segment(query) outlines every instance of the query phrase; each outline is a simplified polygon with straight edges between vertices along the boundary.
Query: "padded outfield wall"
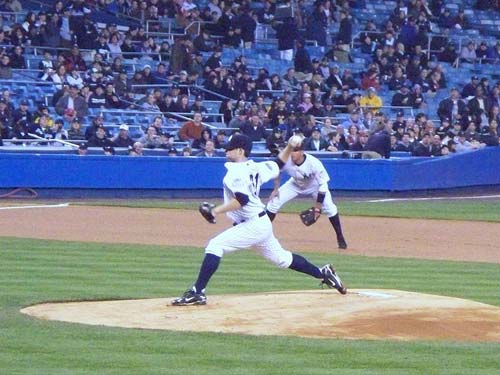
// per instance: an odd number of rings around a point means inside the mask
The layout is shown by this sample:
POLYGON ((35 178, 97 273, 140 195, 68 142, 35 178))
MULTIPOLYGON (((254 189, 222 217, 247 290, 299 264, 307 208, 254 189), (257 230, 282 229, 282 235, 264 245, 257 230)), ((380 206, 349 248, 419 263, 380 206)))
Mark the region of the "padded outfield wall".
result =
MULTIPOLYGON (((226 158, 212 158, 147 156, 143 157, 86 155, 88 156, 41 154, 5 153, 0 155, 0 189, 16 188, 51 189, 115 189, 170 190, 182 194, 182 190, 199 190, 221 190, 221 181, 225 172, 224 163, 226 158)), ((494 147, 478 151, 438 158, 401 158, 385 160, 335 159, 327 158, 322 160, 331 178, 330 189, 366 191, 372 190, 387 191, 405 191, 429 189, 442 189, 462 187, 500 184, 500 148, 494 147)), ((264 187, 271 188, 269 183, 264 187)))

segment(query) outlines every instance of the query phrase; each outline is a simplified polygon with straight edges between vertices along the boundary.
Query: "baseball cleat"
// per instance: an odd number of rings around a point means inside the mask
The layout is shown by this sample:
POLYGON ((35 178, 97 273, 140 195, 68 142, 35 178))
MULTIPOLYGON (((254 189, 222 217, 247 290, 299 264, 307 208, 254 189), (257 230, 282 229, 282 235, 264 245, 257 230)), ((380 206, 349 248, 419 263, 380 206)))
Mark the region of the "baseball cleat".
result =
POLYGON ((347 244, 345 240, 343 239, 342 239, 338 241, 338 248, 341 249, 347 249, 347 244))
POLYGON ((322 279, 321 285, 326 284, 329 288, 333 288, 337 289, 339 293, 343 294, 347 294, 347 290, 343 284, 340 278, 336 273, 335 270, 332 265, 328 264, 327 264, 320 269, 323 276, 323 281, 322 279))
POLYGON ((205 305, 207 300, 206 296, 203 292, 201 293, 197 293, 191 289, 189 289, 180 297, 172 301, 172 305, 177 306, 201 305, 205 305))

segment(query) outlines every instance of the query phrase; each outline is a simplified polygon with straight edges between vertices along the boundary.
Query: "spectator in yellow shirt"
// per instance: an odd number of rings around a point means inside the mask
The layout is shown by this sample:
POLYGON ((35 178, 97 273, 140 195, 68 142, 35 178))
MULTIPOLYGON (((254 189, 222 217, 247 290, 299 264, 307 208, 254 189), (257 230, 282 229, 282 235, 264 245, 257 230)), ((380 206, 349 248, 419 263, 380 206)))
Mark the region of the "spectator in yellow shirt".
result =
POLYGON ((365 109, 372 112, 373 113, 377 112, 382 106, 383 105, 382 100, 376 93, 376 92, 375 88, 371 87, 366 90, 366 95, 362 96, 360 100, 360 105, 365 111, 365 109))

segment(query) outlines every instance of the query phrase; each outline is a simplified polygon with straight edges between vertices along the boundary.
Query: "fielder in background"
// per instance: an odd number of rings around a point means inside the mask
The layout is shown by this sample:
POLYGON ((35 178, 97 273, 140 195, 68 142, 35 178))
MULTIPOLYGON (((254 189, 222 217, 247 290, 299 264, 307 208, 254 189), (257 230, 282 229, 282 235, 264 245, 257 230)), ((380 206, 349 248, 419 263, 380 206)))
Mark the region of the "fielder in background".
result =
POLYGON ((223 180, 223 186, 224 204, 216 206, 205 202, 200 207, 200 212, 208 222, 215 223, 217 215, 225 213, 233 222, 233 226, 210 240, 205 250, 205 256, 200 269, 198 277, 194 285, 180 297, 172 301, 173 305, 181 306, 206 304, 205 289, 210 279, 216 271, 224 255, 235 251, 252 248, 260 255, 280 268, 287 268, 310 275, 329 287, 337 289, 341 294, 346 294, 346 290, 341 280, 331 265, 326 265, 320 268, 312 264, 303 257, 285 250, 274 236, 272 224, 259 197, 260 188, 262 184, 275 178, 279 175, 279 169, 283 167, 288 159, 294 147, 300 146, 301 138, 295 136, 291 138, 288 145, 281 151, 276 160, 257 163, 248 159, 253 144, 247 135, 234 135, 226 146, 226 156, 229 161, 225 165, 227 172, 223 180))
MULTIPOLYGON (((281 207, 289 201, 300 195, 305 196, 311 196, 316 199, 315 206, 308 210, 313 214, 312 220, 307 221, 301 220, 307 225, 313 224, 320 216, 322 212, 326 214, 335 231, 339 249, 347 249, 347 244, 343 234, 337 207, 333 202, 331 194, 328 188, 329 175, 321 162, 311 154, 303 153, 303 142, 291 152, 291 157, 282 169, 291 177, 287 182, 280 187, 280 175, 274 180, 274 189, 270 196, 270 199, 267 205, 267 213, 271 221, 273 221, 281 207)), ((305 216, 303 211, 301 218, 305 216)))

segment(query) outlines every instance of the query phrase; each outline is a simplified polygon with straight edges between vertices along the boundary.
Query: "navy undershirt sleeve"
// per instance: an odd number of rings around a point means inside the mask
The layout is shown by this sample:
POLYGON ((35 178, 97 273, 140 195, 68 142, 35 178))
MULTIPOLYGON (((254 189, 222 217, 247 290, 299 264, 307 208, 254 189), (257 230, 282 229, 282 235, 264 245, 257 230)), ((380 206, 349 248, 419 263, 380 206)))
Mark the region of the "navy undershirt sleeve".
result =
POLYGON ((323 203, 326 194, 321 192, 318 192, 317 199, 315 200, 319 203, 323 203))
POLYGON ((241 206, 245 206, 249 201, 249 199, 247 195, 239 192, 237 192, 233 195, 235 195, 235 199, 239 202, 241 206))
POLYGON ((280 170, 284 167, 285 163, 279 158, 276 158, 275 161, 277 164, 280 170))

